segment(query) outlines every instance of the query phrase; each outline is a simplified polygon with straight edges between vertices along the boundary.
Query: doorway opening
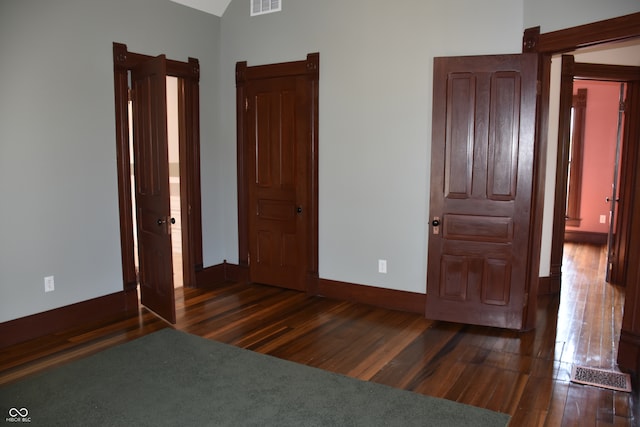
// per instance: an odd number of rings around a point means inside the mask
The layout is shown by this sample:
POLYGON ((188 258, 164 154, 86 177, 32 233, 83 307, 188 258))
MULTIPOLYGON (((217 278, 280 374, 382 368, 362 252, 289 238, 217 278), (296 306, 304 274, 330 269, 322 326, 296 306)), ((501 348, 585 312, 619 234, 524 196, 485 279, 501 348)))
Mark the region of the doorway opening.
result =
MULTIPOLYGON (((565 165, 559 168, 556 183, 556 198, 561 184, 560 178, 566 178, 566 201, 563 218, 556 216, 555 221, 564 219, 561 235, 553 237, 563 240, 560 253, 555 252, 555 257, 561 256, 562 278, 558 331, 561 330, 562 313, 569 307, 578 307, 589 301, 582 309, 600 316, 588 323, 582 333, 605 337, 609 344, 600 350, 610 355, 618 353, 626 293, 625 284, 630 242, 630 222, 632 217, 633 179, 637 164, 637 156, 626 121, 634 121, 633 108, 627 108, 627 102, 634 102, 634 92, 629 88, 640 79, 640 64, 624 62, 637 56, 640 46, 637 42, 629 41, 622 44, 605 46, 562 56, 561 60, 559 132, 559 159, 564 156, 565 165), (582 270, 572 274, 571 262, 581 260, 582 270), (607 331, 594 331, 595 324, 600 322, 608 327, 607 331), (584 260, 584 254, 594 253, 595 261, 584 260), (581 289, 584 283, 589 283, 588 293, 581 289), (575 164, 582 176, 573 174, 575 164), (571 114, 566 110, 571 106, 571 114), (580 185, 571 182, 578 180, 580 185)), ((603 368, 616 368, 600 364, 605 360, 589 360, 591 365, 603 368)), ((571 345, 571 338, 557 335, 556 339, 571 345)), ((573 354, 574 362, 580 364, 581 352, 573 354)), ((609 357, 603 358, 615 365, 617 359, 609 357)), ((633 283, 628 283, 632 293, 633 283)))
POLYGON ((615 81, 573 78, 573 95, 568 156, 566 215, 563 250, 562 272, 556 341, 562 343, 559 359, 566 364, 588 366, 617 371, 616 358, 620 336, 625 295, 624 287, 610 281, 611 255, 615 247, 614 241, 621 233, 615 235, 618 211, 617 206, 622 150, 622 114, 620 110, 621 95, 627 85, 615 81), (576 326, 580 329, 578 334, 573 335, 567 332, 576 326))
MULTIPOLYGON (((182 248, 181 203, 180 189, 179 136, 178 93, 178 78, 171 76, 167 76, 167 126, 168 160, 171 218, 176 222, 171 224, 171 247, 173 278, 174 288, 180 288, 184 286, 183 273, 182 248)), ((134 130, 133 115, 133 102, 130 97, 128 101, 129 123, 129 150, 131 161, 131 180, 132 214, 134 226, 134 230, 138 230, 136 211, 135 188, 134 130)), ((138 237, 134 232, 134 259, 136 271, 139 277, 138 237)))
MULTIPOLYGON (((633 38, 617 43, 610 42, 586 48, 575 49, 568 55, 555 54, 550 69, 560 70, 553 74, 559 79, 558 150, 556 157, 555 199, 554 204, 551 251, 549 293, 560 293, 563 247, 564 241, 585 241, 592 243, 611 244, 607 266, 607 279, 613 283, 624 284, 629 247, 629 232, 633 217, 631 206, 634 197, 633 178, 637 162, 635 144, 626 144, 625 140, 633 139, 635 134, 633 120, 623 121, 620 100, 625 100, 627 110, 624 115, 634 117, 635 86, 640 81, 639 64, 633 62, 640 49, 640 40, 633 38), (590 168, 605 174, 593 185, 600 186, 599 190, 592 192, 593 186, 583 184, 582 195, 596 199, 591 201, 591 210, 577 214, 574 206, 579 197, 570 194, 573 177, 573 157, 571 141, 572 129, 571 108, 579 88, 586 92, 586 107, 592 109, 600 107, 603 102, 598 92, 608 87, 608 133, 606 146, 602 141, 595 144, 607 150, 604 155, 592 157, 590 168), (614 229, 609 235, 609 225, 614 229), (619 169, 615 172, 617 159, 619 169)), ((601 113, 591 113, 591 127, 605 128, 599 124, 605 119, 601 113)), ((575 129, 574 136, 587 129, 575 129)), ((554 141, 554 134, 550 132, 550 141, 554 141)), ((590 179, 587 174, 580 179, 590 179)), ((578 116, 580 111, 574 108, 578 116)), ((552 78, 551 87, 555 86, 552 78)))
POLYGON ((196 272, 202 271, 202 229, 200 183, 199 128, 199 62, 194 57, 185 62, 166 59, 165 55, 151 56, 130 52, 125 44, 113 43, 117 167, 123 289, 129 294, 140 292, 140 303, 171 323, 175 323, 175 290, 173 272, 178 273, 176 286, 197 287, 196 272), (169 132, 177 142, 177 148, 171 148, 178 156, 172 155, 169 162, 169 132), (129 109, 129 99, 133 99, 133 109, 129 109), (167 110, 174 110, 168 119, 167 110), (166 91, 170 93, 168 107, 166 91), (167 90, 167 76, 171 85, 167 90))
MULTIPOLYGON (((555 147, 557 142, 553 139, 549 120, 553 117, 550 113, 550 96, 552 84, 551 73, 551 56, 590 47, 597 48, 608 48, 619 42, 637 42, 640 37, 640 12, 579 26, 542 34, 539 26, 525 29, 523 40, 523 51, 538 53, 542 59, 541 76, 541 118, 538 129, 542 146, 555 147)), ((550 192, 553 196, 553 213, 549 280, 545 284, 548 293, 558 293, 560 289, 564 235, 564 205, 566 198, 566 177, 562 180, 563 170, 566 174, 566 163, 563 163, 564 156, 557 153, 551 155, 549 160, 556 159, 556 186, 550 192)), ((619 342, 617 361, 621 368, 640 372, 640 364, 637 357, 639 347, 637 338, 640 325, 639 320, 637 298, 625 298, 623 323, 619 342)), ((640 79, 633 69, 629 74, 629 117, 635 118, 625 121, 625 136, 632 141, 637 141, 640 130, 640 123, 636 120, 640 106, 640 79)), ((625 248, 627 264, 624 281, 627 295, 636 294, 640 269, 638 261, 640 257, 636 244, 625 248)), ((636 205, 640 188, 635 174, 621 174, 622 179, 629 179, 627 195, 631 204, 636 205)), ((631 212, 626 219, 630 234, 637 235, 640 225, 637 214, 631 212)), ((538 200, 544 200, 544 173, 539 181, 538 200)), ((630 163, 635 163, 639 153, 635 147, 626 159, 630 163)), ((539 203, 536 207, 537 218, 543 215, 543 204, 539 203)), ((558 143, 560 150, 565 148, 558 143)), ((627 144, 628 147, 636 144, 627 144)))
POLYGON ((613 81, 573 78, 573 102, 571 111, 570 137, 568 154, 567 193, 564 238, 565 242, 593 244, 605 246, 607 257, 605 268, 606 281, 611 282, 613 278, 611 273, 614 263, 615 238, 620 236, 617 218, 619 197, 620 167, 622 154, 623 128, 624 115, 621 106, 625 103, 626 83, 613 81))

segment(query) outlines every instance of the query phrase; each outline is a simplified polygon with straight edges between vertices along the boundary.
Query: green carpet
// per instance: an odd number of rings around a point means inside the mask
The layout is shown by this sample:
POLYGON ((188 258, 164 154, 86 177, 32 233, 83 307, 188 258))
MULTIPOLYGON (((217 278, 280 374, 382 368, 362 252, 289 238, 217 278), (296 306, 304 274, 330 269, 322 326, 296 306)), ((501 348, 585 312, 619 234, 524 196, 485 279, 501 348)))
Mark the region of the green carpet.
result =
POLYGON ((170 329, 164 329, 154 333, 49 371, 0 388, 0 408, 7 425, 24 425, 18 413, 27 411, 31 426, 180 426, 489 426, 505 426, 509 420, 508 415, 359 380, 264 355, 170 329))

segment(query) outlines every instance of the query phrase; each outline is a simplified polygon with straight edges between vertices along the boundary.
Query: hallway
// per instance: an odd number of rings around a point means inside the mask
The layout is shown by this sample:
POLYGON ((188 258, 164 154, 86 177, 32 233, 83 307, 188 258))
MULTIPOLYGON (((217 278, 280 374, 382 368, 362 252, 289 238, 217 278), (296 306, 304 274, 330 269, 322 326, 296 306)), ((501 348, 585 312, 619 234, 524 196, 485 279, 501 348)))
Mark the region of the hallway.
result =
POLYGON ((565 243, 561 298, 558 318, 557 343, 562 346, 559 360, 563 363, 574 363, 595 368, 610 369, 616 368, 617 347, 620 336, 624 303, 624 288, 605 282, 606 247, 586 244, 565 243))
POLYGON ((627 425, 621 419, 631 416, 634 404, 627 393, 569 383, 572 364, 618 371, 616 360, 621 327, 624 302, 624 288, 605 282, 606 246, 570 243, 565 243, 564 248, 562 284, 556 335, 556 361, 559 381, 555 381, 554 400, 558 399, 557 405, 564 406, 562 425, 587 425, 580 418, 587 416, 588 421, 595 415, 598 425, 627 425))

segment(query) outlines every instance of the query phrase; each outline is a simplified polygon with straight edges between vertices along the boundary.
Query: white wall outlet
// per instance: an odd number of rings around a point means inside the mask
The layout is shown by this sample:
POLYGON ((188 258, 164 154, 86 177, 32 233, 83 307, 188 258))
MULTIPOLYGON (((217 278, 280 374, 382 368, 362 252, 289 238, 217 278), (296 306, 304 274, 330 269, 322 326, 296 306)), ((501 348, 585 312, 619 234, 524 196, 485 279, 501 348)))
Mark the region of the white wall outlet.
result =
POLYGON ((386 274, 387 272, 387 260, 381 259, 379 259, 378 262, 378 272, 381 273, 386 274))
POLYGON ((44 291, 47 292, 51 292, 55 290, 54 277, 55 276, 48 276, 44 278, 44 291))
POLYGON ((606 215, 600 215, 599 221, 601 224, 605 224, 606 222, 606 215))

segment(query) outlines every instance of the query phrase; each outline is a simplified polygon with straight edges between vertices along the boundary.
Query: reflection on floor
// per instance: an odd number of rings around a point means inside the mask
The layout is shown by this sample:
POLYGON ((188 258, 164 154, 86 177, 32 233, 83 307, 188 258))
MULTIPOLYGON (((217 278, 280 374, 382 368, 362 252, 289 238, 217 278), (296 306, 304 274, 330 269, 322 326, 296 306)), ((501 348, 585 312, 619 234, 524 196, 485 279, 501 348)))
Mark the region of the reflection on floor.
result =
POLYGON ((568 364, 576 364, 595 368, 616 369, 617 349, 621 330, 624 301, 624 288, 605 282, 606 247, 597 245, 565 243, 564 250, 561 302, 558 314, 556 341, 560 354, 559 361, 568 364))

